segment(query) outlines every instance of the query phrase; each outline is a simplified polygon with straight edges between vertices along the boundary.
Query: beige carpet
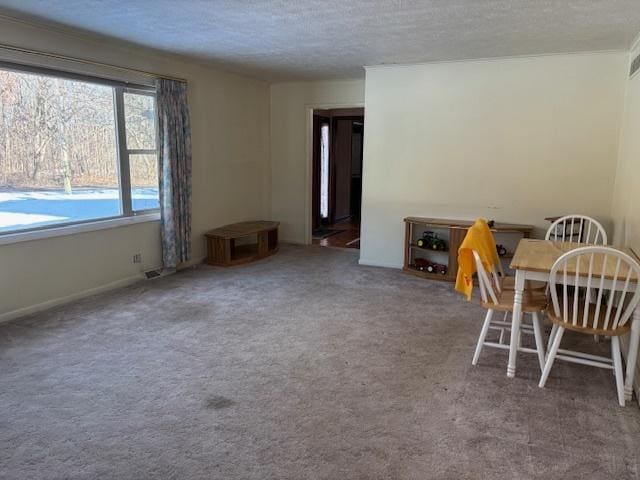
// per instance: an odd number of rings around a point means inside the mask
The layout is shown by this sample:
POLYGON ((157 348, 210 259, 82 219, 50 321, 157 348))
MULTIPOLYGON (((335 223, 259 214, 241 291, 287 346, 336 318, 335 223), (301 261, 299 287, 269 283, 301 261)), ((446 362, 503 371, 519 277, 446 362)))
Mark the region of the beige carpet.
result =
MULTIPOLYGON (((558 362, 545 389, 537 388, 539 372, 534 356, 520 354, 517 379, 506 378, 506 352, 486 349, 477 368, 469 365, 484 311, 475 303, 466 303, 448 284, 421 280, 395 270, 357 266, 357 251, 284 246, 280 254, 258 263, 228 270, 204 266, 82 301, 0 326, 0 479, 440 479, 637 479, 640 452, 640 411, 636 405, 618 408, 611 372, 558 362)), ((606 349, 588 340, 589 348, 606 349)))

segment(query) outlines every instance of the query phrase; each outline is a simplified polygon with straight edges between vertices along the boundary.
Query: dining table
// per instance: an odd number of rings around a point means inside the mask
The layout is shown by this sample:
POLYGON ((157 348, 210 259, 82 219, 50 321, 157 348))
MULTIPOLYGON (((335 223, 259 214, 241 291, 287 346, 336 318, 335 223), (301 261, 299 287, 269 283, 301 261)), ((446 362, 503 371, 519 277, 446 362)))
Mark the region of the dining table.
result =
MULTIPOLYGON (((558 258, 565 253, 587 245, 577 243, 523 238, 519 242, 509 267, 515 271, 514 302, 512 320, 512 332, 510 342, 507 376, 514 377, 516 372, 516 360, 520 327, 522 320, 522 305, 525 283, 529 280, 533 281, 548 282, 551 269, 558 258)), ((637 306, 632 316, 624 389, 626 402, 632 399, 633 384, 640 339, 640 306, 637 306)), ((569 273, 568 278, 572 284, 576 284, 580 287, 587 287, 588 278, 584 272, 578 272, 577 279, 574 271, 569 273)), ((610 264, 598 266, 604 268, 607 275, 615 271, 615 259, 610 258, 610 264)), ((632 249, 625 247, 612 247, 625 253, 640 261, 632 249)), ((624 285, 623 281, 613 283, 622 289, 624 285)), ((624 279, 621 271, 616 279, 624 279)), ((594 271, 593 275, 599 275, 599 271, 594 271)))

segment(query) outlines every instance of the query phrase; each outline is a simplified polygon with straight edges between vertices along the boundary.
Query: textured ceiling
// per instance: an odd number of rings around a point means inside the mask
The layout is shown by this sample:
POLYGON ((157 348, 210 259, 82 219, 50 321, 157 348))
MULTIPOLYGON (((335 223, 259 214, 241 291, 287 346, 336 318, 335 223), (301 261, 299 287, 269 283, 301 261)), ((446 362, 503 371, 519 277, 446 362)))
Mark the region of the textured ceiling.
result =
POLYGON ((359 77, 363 75, 362 66, 395 63, 409 63, 537 54, 626 49, 640 30, 640 1, 633 0, 290 0, 0 0, 0 14, 98 34, 220 65, 229 70, 272 81, 280 80, 359 77))

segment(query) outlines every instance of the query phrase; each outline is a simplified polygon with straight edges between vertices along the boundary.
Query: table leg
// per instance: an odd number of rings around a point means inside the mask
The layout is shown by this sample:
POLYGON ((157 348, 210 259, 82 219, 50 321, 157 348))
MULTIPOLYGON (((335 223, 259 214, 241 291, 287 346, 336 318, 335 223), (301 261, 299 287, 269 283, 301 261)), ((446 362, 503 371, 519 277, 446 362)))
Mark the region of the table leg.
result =
POLYGON ((636 368, 637 359, 640 340, 640 307, 637 307, 634 312, 632 320, 627 361, 625 388, 625 401, 631 401, 632 397, 634 376, 636 368))
POLYGON ((519 330, 522 317, 522 304, 525 281, 524 271, 516 269, 514 299, 510 344, 508 365, 507 372, 507 376, 512 378, 515 376, 516 366, 516 359, 518 347, 519 330))

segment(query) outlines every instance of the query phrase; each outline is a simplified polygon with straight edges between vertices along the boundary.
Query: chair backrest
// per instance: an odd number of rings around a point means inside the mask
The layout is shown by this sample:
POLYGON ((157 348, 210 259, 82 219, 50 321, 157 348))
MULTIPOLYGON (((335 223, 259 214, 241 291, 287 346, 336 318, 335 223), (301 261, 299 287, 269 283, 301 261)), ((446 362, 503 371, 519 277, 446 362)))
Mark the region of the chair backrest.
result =
POLYGON ((581 243, 597 245, 604 245, 608 244, 606 231, 598 221, 590 217, 583 215, 572 214, 559 218, 553 222, 547 231, 545 239, 550 240, 577 243, 581 243))
POLYGON ((630 256, 623 252, 606 246, 589 246, 577 248, 562 255, 554 264, 550 272, 549 284, 555 315, 565 322, 579 327, 600 329, 613 331, 627 322, 640 300, 640 264, 630 256), (586 293, 581 300, 578 287, 586 287, 586 293), (586 284, 579 284, 578 279, 582 279, 586 284), (560 289, 555 287, 561 285, 560 289))
POLYGON ((481 294, 482 301, 486 303, 491 302, 498 305, 498 298, 496 292, 500 293, 501 289, 500 278, 496 268, 495 267, 491 273, 491 278, 486 271, 480 256, 474 249, 473 254, 476 266, 476 270, 481 294))
MULTIPOLYGON (((486 231, 487 238, 490 243, 489 248, 494 251, 496 251, 496 245, 495 238, 491 229, 486 222, 481 223, 477 227, 486 231)), ((504 277, 505 275, 504 271, 500 257, 496 254, 495 256, 494 269, 493 273, 498 275, 500 277, 504 277)))

